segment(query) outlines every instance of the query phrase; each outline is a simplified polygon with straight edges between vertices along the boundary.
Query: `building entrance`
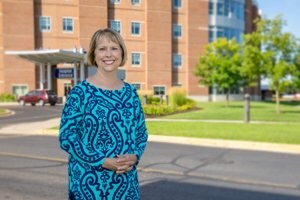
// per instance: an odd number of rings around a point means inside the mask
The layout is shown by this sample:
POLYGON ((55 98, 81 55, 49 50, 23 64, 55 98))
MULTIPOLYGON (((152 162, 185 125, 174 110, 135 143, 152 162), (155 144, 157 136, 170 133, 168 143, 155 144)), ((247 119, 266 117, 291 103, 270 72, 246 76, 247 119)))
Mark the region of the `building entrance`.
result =
MULTIPOLYGON (((78 52, 57 49, 55 50, 45 50, 23 51, 5 51, 5 54, 19 57, 20 58, 25 59, 38 65, 37 69, 36 69, 38 84, 36 89, 46 89, 53 90, 58 93, 60 93, 60 96, 64 96, 68 94, 71 88, 71 84, 64 84, 59 86, 58 79, 55 79, 55 74, 56 68, 62 68, 63 70, 65 64, 70 64, 72 65, 73 77, 71 82, 75 85, 77 84, 79 80, 82 81, 85 79, 85 65, 84 61, 85 55, 82 51, 78 52), (59 64, 64 64, 62 67, 58 67, 59 64), (64 88, 59 89, 56 87, 62 87, 64 88)), ((15 88, 17 93, 24 93, 23 88, 15 88)))

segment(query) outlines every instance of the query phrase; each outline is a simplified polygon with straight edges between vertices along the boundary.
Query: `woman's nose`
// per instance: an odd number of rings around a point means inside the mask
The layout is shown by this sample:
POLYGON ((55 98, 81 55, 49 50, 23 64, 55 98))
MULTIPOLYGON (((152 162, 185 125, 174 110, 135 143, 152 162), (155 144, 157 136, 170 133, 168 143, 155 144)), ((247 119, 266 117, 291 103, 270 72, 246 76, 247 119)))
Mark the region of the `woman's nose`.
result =
POLYGON ((108 48, 105 52, 105 56, 111 56, 112 52, 111 53, 111 49, 108 48))

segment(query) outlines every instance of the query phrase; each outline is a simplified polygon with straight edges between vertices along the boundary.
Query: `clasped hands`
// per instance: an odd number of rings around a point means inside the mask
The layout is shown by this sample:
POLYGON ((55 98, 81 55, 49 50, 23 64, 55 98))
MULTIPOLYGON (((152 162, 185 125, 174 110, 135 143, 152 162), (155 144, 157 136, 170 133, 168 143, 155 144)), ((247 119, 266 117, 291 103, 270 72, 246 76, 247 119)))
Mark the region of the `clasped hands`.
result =
POLYGON ((122 174, 130 171, 136 163, 137 162, 137 158, 135 154, 126 154, 124 155, 119 155, 115 158, 107 158, 105 159, 103 164, 102 167, 108 169, 115 171, 116 171, 117 174, 122 174))

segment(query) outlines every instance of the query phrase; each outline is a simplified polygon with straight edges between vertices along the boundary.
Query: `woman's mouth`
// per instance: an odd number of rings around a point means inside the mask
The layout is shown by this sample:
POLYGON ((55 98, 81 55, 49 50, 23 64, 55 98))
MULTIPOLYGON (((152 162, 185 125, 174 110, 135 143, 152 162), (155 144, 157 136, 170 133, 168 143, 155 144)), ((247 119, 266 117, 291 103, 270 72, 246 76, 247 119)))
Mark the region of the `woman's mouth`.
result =
POLYGON ((112 60, 106 60, 108 61, 103 61, 105 64, 110 65, 114 63, 114 61, 112 60))

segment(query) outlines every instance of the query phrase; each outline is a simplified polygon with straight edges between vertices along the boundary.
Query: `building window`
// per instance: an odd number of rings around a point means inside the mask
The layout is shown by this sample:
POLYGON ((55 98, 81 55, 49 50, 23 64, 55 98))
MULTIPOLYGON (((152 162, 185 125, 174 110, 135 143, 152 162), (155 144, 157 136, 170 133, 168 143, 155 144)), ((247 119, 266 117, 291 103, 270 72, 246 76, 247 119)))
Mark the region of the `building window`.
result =
POLYGON ((121 32, 121 28, 120 21, 115 20, 111 20, 110 23, 110 28, 111 28, 118 32, 119 34, 121 32))
POLYGON ((224 0, 224 4, 223 8, 224 6, 224 11, 223 15, 229 17, 231 15, 230 8, 231 4, 230 6, 231 2, 228 0, 224 0))
POLYGON ((109 1, 113 4, 119 4, 121 0, 111 0, 109 1))
POLYGON ((73 18, 63 18, 63 22, 62 27, 63 25, 63 31, 66 32, 73 32, 74 28, 74 23, 73 18))
POLYGON ((214 14, 214 3, 210 1, 209 4, 209 14, 212 15, 214 14))
POLYGON ((222 38, 224 35, 224 30, 223 26, 217 26, 217 33, 216 31, 217 38, 222 38))
POLYGON ((173 24, 173 38, 180 38, 182 35, 182 26, 178 24, 173 24))
POLYGON ((141 88, 141 84, 139 83, 132 83, 132 84, 136 90, 140 90, 141 88))
POLYGON ((133 6, 134 5, 139 5, 140 4, 140 0, 131 0, 133 6))
POLYGON ((217 15, 224 16, 231 18, 233 17, 240 20, 244 20, 244 11, 245 13, 244 3, 239 2, 232 0, 226 0, 218 1, 218 2, 210 0, 209 5, 209 14, 215 14, 214 11, 213 7, 216 6, 217 15))
POLYGON ((173 0, 173 8, 177 9, 180 8, 181 8, 181 0, 173 0))
POLYGON ((132 35, 140 35, 140 22, 132 22, 131 25, 131 31, 132 35))
POLYGON ((209 26, 209 42, 213 42, 215 39, 224 37, 225 38, 230 39, 228 40, 235 38, 235 40, 239 43, 243 42, 242 41, 242 38, 243 30, 236 29, 228 27, 222 26, 209 26), (216 38, 214 38, 214 34, 216 34, 216 38))
POLYGON ((40 16, 39 20, 40 30, 43 32, 47 32, 51 31, 51 17, 40 16))
POLYGON ((155 86, 153 87, 154 91, 154 95, 165 95, 165 87, 163 86, 155 86))
POLYGON ((13 85, 12 88, 12 94, 17 97, 24 95, 28 92, 28 86, 26 85, 13 85))
POLYGON ((224 6, 223 2, 218 2, 217 5, 217 14, 222 16, 224 12, 224 6))
POLYGON ((213 42, 215 39, 214 33, 215 31, 214 30, 215 26, 209 26, 209 42, 213 42))
POLYGON ((140 65, 141 63, 141 54, 139 53, 132 53, 131 56, 131 64, 134 65, 140 65))
POLYGON ((244 20, 244 5, 241 3, 235 2, 236 17, 241 20, 244 20))
POLYGON ((174 87, 178 87, 176 88, 182 87, 182 83, 177 82, 173 82, 172 85, 174 87))
POLYGON ((173 66, 174 68, 178 68, 182 66, 182 55, 178 54, 173 54, 173 66))

